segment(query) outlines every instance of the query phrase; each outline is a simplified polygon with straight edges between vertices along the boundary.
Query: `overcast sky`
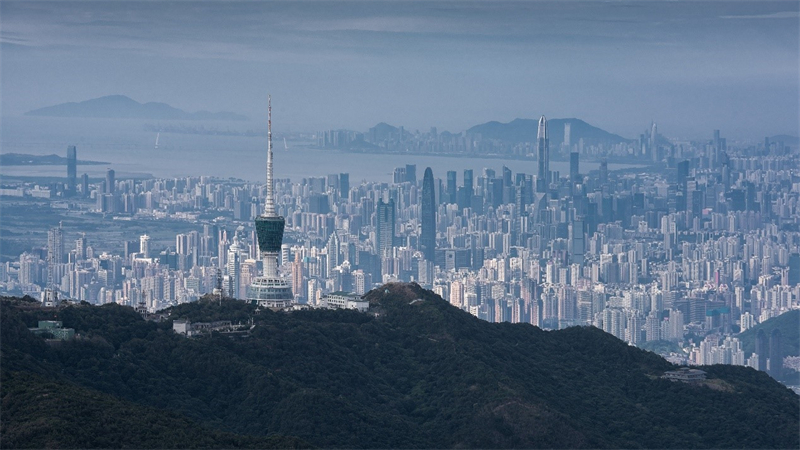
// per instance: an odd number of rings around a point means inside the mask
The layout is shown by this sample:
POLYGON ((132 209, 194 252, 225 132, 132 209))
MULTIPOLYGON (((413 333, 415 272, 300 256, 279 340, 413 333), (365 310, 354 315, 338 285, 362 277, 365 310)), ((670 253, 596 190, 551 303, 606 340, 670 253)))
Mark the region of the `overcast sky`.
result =
POLYGON ((139 102, 158 101, 189 111, 234 111, 259 119, 264 116, 267 92, 273 95, 275 123, 294 131, 339 128, 364 130, 381 121, 420 130, 434 126, 456 132, 491 119, 506 122, 518 117, 575 117, 630 138, 645 130, 652 119, 659 123, 659 130, 670 137, 709 138, 716 127, 731 138, 752 138, 783 133, 798 134, 800 15, 797 1, 775 2, 420 2, 161 2, 94 1, 54 2, 0 1, 1 114, 15 115, 44 106, 123 93, 139 102))

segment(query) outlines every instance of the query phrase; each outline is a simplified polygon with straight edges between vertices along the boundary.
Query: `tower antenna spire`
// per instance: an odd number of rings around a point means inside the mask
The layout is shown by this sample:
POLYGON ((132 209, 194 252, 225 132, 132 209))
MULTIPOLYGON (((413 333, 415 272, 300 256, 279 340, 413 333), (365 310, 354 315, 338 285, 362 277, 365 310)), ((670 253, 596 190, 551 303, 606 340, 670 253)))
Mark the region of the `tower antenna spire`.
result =
POLYGON ((272 135, 271 126, 271 96, 268 95, 268 138, 267 171, 266 179, 267 185, 264 213, 255 218, 255 223, 257 242, 263 264, 263 276, 254 278, 247 291, 247 300, 262 307, 281 309, 291 305, 294 299, 291 287, 280 275, 278 258, 282 248, 283 236, 285 228, 285 219, 276 212, 274 193, 272 135))
POLYGON ((274 200, 273 164, 272 134, 271 131, 271 95, 268 95, 268 144, 267 161, 266 186, 267 190, 264 214, 267 217, 275 217, 276 215, 274 200))

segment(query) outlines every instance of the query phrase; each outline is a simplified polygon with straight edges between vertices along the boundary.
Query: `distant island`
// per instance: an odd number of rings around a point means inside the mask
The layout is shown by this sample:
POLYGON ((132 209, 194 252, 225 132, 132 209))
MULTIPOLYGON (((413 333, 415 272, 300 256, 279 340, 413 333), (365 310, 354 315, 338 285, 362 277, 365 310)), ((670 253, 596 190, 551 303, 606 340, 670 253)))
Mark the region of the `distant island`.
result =
POLYGON ((230 112, 210 112, 206 111, 188 112, 173 107, 167 104, 154 102, 140 103, 124 95, 110 95, 77 103, 71 102, 41 108, 27 112, 25 115, 32 116, 62 117, 103 118, 126 118, 172 120, 216 120, 239 121, 247 120, 246 116, 230 112))
MULTIPOLYGON (((67 165, 67 158, 55 154, 45 155, 35 155, 16 153, 9 153, 5 154, 0 154, 0 165, 7 166, 43 165, 67 165)), ((77 160, 77 165, 106 165, 110 162, 82 160, 77 160)))

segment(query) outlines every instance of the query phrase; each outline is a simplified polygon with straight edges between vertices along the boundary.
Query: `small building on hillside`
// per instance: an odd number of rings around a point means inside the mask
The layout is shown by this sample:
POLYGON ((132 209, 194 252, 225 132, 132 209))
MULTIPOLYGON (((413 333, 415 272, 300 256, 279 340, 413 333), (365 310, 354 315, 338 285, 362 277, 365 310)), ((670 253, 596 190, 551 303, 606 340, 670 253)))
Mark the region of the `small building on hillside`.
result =
POLYGON ((665 372, 662 378, 667 379, 673 381, 679 381, 683 382, 690 383, 701 381, 706 379, 706 372, 698 369, 693 369, 686 367, 684 367, 674 371, 669 371, 665 372))
POLYGON ((321 302, 322 307, 330 309, 352 309, 364 312, 369 309, 369 302, 357 294, 342 291, 338 291, 323 296, 321 302))
POLYGON ((241 324, 234 325, 229 321, 199 322, 193 323, 186 319, 177 319, 173 321, 173 331, 178 334, 182 334, 191 337, 210 333, 213 331, 224 333, 236 331, 249 326, 241 324))
POLYGON ((52 335, 54 339, 63 340, 73 339, 75 335, 75 330, 71 328, 63 328, 63 325, 61 321, 43 320, 45 321, 38 321, 38 327, 28 329, 33 333, 37 335, 52 335))

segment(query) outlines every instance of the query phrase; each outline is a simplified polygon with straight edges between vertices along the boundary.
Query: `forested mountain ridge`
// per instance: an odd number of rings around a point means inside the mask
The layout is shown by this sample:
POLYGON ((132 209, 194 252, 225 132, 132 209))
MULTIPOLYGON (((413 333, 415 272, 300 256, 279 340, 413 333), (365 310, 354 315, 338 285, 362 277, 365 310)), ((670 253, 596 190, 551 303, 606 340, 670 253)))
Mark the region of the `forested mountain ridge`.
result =
POLYGON ((172 319, 251 321, 255 324, 248 337, 233 339, 217 334, 191 339, 172 333, 171 320, 160 324, 144 321, 130 309, 114 305, 66 307, 57 312, 65 327, 73 327, 83 338, 50 347, 25 329, 54 312, 22 309, 5 300, 2 306, 3 403, 7 403, 6 374, 39 373, 125 401, 197 421, 206 428, 248 436, 296 436, 314 446, 364 448, 520 448, 634 448, 798 448, 800 438, 797 432, 799 397, 764 374, 745 367, 708 366, 709 381, 699 387, 660 379, 661 374, 675 367, 654 354, 631 347, 596 328, 575 328, 550 333, 525 324, 492 324, 478 320, 414 284, 389 284, 369 293, 371 313, 319 310, 279 313, 255 310, 252 306, 235 300, 203 301, 167 309, 172 319))

